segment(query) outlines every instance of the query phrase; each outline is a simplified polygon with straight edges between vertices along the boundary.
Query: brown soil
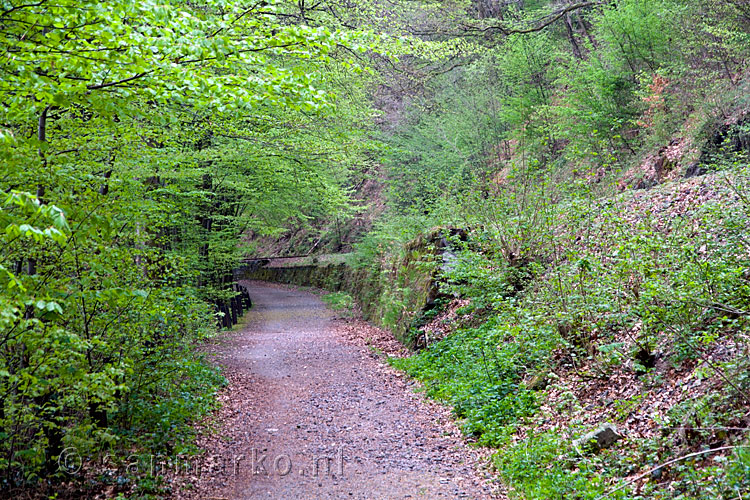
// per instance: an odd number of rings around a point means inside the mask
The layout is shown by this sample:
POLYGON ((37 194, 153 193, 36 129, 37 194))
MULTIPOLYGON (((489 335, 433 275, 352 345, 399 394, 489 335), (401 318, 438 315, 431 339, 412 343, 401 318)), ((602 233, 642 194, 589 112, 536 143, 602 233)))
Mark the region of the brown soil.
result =
POLYGON ((314 294, 276 285, 246 281, 254 305, 242 330, 226 336, 213 347, 217 363, 223 367, 230 386, 223 393, 224 406, 218 413, 218 431, 204 433, 200 443, 215 466, 211 472, 191 479, 192 489, 182 488, 175 496, 190 498, 238 499, 308 499, 497 498, 486 472, 481 472, 483 450, 467 447, 445 409, 414 393, 415 384, 381 362, 370 345, 394 346, 384 333, 361 322, 337 319, 314 294))

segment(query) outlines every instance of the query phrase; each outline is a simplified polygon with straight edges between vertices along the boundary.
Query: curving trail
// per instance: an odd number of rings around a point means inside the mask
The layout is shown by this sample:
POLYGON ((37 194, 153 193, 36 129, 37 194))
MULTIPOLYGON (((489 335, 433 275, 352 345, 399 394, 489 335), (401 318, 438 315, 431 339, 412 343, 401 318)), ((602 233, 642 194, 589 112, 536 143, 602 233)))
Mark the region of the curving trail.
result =
POLYGON ((193 493, 196 497, 222 499, 314 499, 493 498, 490 486, 478 470, 478 452, 465 445, 444 410, 413 393, 413 385, 374 357, 367 349, 348 340, 341 327, 343 320, 336 320, 315 294, 276 285, 247 282, 253 305, 243 330, 226 336, 214 349, 231 385, 224 394, 225 406, 220 413, 221 428, 215 435, 204 437, 201 445, 221 463, 214 473, 201 476, 193 493))

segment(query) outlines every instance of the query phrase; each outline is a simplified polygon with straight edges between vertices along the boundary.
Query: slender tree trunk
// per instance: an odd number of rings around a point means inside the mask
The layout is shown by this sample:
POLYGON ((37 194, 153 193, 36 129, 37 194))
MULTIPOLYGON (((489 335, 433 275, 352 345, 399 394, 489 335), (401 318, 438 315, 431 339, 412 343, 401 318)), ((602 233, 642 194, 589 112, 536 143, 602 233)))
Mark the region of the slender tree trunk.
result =
POLYGON ((591 35, 589 27, 587 25, 587 21, 581 16, 580 12, 577 12, 576 15, 579 25, 584 34, 588 39, 592 47, 597 48, 598 44, 595 38, 591 35))
POLYGON ((575 34, 573 29, 572 22, 570 14, 566 14, 565 19, 565 25, 568 38, 571 44, 572 48, 574 54, 577 59, 583 59, 582 53, 578 43, 575 38, 575 34))
MULTIPOLYGON (((203 242, 199 247, 198 254, 202 261, 208 261, 209 251, 209 235, 211 230, 212 222, 211 212, 213 207, 209 203, 203 207, 203 211, 199 216, 199 224, 203 231, 202 232, 203 242)), ((207 173, 203 175, 201 189, 205 192, 209 191, 212 188, 213 182, 211 174, 207 173)), ((205 278, 201 273, 198 278, 198 282, 197 284, 199 288, 205 285, 205 278)))

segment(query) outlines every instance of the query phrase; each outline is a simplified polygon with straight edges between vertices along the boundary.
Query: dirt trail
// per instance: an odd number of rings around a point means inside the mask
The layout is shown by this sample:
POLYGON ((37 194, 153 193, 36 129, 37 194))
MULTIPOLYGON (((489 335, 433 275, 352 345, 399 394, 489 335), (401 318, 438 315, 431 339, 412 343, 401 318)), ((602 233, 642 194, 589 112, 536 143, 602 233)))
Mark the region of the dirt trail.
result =
POLYGON ((229 335, 214 348, 231 384, 225 394, 225 408, 221 411, 222 439, 207 437, 202 446, 221 457, 223 472, 202 478, 195 494, 203 498, 228 499, 313 499, 492 498, 490 488, 477 470, 477 452, 463 444, 444 411, 413 393, 411 384, 375 358, 367 350, 348 341, 332 314, 314 294, 274 285, 247 282, 253 304, 246 325, 239 333, 229 335))

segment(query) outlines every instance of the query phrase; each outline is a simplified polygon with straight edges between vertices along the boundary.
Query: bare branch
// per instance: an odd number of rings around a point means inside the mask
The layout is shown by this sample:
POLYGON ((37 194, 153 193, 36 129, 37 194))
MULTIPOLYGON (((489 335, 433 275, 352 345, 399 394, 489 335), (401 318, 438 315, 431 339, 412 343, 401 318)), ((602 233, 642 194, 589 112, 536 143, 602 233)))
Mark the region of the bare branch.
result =
POLYGON ((710 449, 697 452, 682 456, 668 461, 658 465, 655 467, 623 483, 619 486, 596 498, 596 500, 603 500, 603 499, 633 483, 648 476, 652 473, 671 464, 701 455, 740 448, 750 448, 750 446, 738 445, 734 446, 727 446, 710 449))
MULTIPOLYGON (((573 4, 558 10, 536 21, 531 28, 513 28, 503 25, 477 26, 465 24, 461 27, 472 35, 490 32, 499 32, 506 36, 514 34, 528 34, 541 31, 553 24, 570 13, 576 11, 589 7, 602 4, 601 0, 597 1, 589 1, 573 4)), ((451 33, 420 31, 411 31, 413 35, 442 35, 465 36, 468 33, 451 33)))

